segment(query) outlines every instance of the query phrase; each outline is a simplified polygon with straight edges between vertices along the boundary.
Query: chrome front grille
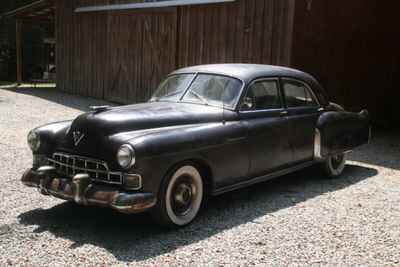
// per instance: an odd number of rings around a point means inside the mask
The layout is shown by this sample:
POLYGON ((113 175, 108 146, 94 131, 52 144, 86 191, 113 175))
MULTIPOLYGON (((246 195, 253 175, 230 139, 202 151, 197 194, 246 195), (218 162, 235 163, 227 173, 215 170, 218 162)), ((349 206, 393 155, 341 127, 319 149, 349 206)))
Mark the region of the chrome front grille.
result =
POLYGON ((73 155, 66 154, 62 153, 54 153, 52 158, 48 158, 49 165, 54 166, 59 174, 64 175, 71 177, 79 173, 84 173, 88 174, 93 181, 95 181, 121 185, 123 182, 123 174, 120 172, 112 172, 110 171, 106 162, 94 159, 73 155))

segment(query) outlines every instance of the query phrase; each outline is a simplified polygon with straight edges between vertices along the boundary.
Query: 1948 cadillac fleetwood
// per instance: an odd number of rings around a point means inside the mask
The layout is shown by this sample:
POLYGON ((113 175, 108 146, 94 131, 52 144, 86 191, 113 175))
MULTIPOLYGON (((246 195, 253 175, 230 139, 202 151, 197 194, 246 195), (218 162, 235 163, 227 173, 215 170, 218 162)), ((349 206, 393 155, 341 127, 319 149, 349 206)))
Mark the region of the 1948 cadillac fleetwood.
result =
POLYGON ((336 177, 341 174, 345 166, 347 152, 369 141, 370 135, 369 115, 366 110, 356 113, 346 112, 338 105, 330 102, 321 86, 312 76, 297 70, 277 66, 237 64, 221 64, 189 67, 175 71, 164 80, 148 103, 115 107, 92 107, 92 111, 81 115, 74 120, 49 124, 33 130, 28 134, 28 143, 33 152, 33 166, 23 174, 22 181, 27 186, 37 187, 41 193, 85 205, 110 207, 124 213, 136 213, 149 210, 158 223, 170 226, 183 226, 192 222, 198 213, 205 196, 215 195, 260 182, 307 167, 314 164, 319 164, 327 177, 336 177))

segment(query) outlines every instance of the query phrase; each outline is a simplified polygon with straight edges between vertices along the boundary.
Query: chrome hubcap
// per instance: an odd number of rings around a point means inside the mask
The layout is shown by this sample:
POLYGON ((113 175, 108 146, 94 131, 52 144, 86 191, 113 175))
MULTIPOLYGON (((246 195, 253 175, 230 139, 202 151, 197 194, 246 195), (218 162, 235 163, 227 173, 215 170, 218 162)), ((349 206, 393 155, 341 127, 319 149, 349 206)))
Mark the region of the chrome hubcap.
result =
POLYGON ((193 200, 195 199, 195 185, 189 180, 191 179, 187 177, 182 179, 180 180, 182 181, 178 181, 174 187, 172 196, 171 201, 171 205, 174 212, 177 216, 183 216, 188 213, 191 209, 193 204, 193 200))
POLYGON ((200 174, 194 166, 186 165, 175 171, 168 185, 165 198, 165 206, 168 217, 174 224, 182 226, 191 222, 197 215, 200 209, 203 197, 203 182, 200 174))
POLYGON ((188 185, 184 184, 181 184, 176 190, 175 197, 174 195, 176 203, 180 204, 181 205, 187 205, 190 201, 192 193, 191 189, 188 185))
POLYGON ((332 162, 332 167, 336 169, 340 166, 343 161, 344 157, 344 155, 337 155, 333 156, 331 160, 332 162))

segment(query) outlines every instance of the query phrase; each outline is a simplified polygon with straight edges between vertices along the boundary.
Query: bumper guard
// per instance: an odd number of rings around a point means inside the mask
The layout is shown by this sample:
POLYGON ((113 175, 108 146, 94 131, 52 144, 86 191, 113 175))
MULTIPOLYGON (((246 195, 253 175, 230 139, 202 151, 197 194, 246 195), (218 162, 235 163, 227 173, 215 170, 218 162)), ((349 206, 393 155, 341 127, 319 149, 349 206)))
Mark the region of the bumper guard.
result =
POLYGON ((55 168, 51 166, 43 166, 36 171, 32 169, 28 169, 23 175, 21 179, 22 183, 27 186, 38 188, 39 192, 44 195, 50 195, 62 199, 75 202, 81 205, 99 206, 112 208, 120 212, 130 214, 143 212, 153 207, 156 203, 156 198, 152 193, 132 192, 121 190, 114 187, 103 185, 93 184, 88 175, 83 173, 75 175, 72 179, 64 178, 59 178, 55 172, 55 168))

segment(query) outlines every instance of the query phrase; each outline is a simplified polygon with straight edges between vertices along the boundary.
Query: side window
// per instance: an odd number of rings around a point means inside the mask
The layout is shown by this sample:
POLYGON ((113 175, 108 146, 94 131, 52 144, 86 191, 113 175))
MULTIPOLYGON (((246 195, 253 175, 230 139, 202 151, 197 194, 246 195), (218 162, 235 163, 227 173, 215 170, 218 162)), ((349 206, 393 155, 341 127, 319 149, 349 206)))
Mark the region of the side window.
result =
POLYGON ((242 104, 241 110, 247 111, 250 110, 260 110, 277 109, 282 108, 281 100, 279 94, 278 85, 276 81, 259 81, 251 85, 247 92, 242 104))
POLYGON ((289 108, 294 107, 314 107, 319 106, 317 102, 314 98, 312 94, 307 87, 303 84, 299 82, 293 81, 287 81, 287 80, 283 82, 283 86, 285 97, 286 103, 289 108))

